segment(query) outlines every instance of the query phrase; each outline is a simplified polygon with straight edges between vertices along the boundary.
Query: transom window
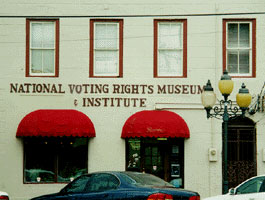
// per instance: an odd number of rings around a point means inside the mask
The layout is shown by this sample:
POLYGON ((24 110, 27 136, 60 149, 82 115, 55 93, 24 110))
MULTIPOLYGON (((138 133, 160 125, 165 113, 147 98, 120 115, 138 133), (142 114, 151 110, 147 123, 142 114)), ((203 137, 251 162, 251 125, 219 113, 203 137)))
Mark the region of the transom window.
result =
POLYGON ((155 20, 154 23, 155 28, 154 39, 155 48, 154 49, 154 77, 186 77, 187 75, 187 31, 187 20, 155 20))
POLYGON ((58 76, 58 59, 59 37, 58 33, 59 27, 59 20, 46 20, 42 21, 38 20, 27 20, 27 51, 26 76, 58 76))
POLYGON ((90 65, 90 77, 121 77, 122 75, 122 20, 91 20, 90 33, 91 38, 90 65))
POLYGON ((255 38, 256 31, 255 30, 256 25, 255 24, 255 20, 224 20, 224 42, 225 46, 224 59, 224 65, 225 63, 224 69, 227 69, 230 74, 235 77, 239 76, 242 77, 255 77, 255 54, 256 52, 255 47, 256 43, 255 38))

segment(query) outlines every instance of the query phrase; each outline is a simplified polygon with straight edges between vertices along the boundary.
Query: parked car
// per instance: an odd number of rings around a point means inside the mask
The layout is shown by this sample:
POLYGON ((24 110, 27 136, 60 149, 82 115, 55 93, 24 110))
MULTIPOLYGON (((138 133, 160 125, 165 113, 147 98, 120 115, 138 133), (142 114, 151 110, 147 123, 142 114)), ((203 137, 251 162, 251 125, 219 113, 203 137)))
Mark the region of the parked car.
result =
POLYGON ((259 200, 264 200, 265 198, 265 175, 260 175, 262 176, 256 176, 249 179, 240 184, 236 187, 235 188, 231 188, 227 194, 211 197, 203 199, 204 200, 248 200, 252 199, 259 200))
POLYGON ((0 191, 0 200, 9 200, 9 197, 7 193, 5 192, 0 191))
POLYGON ((110 199, 115 200, 131 200, 135 199, 140 200, 153 200, 157 199, 162 200, 171 200, 175 199, 190 200, 200 200, 199 193, 195 192, 177 188, 161 179, 153 175, 145 173, 133 172, 98 172, 80 176, 70 183, 59 192, 54 194, 51 194, 33 198, 32 200, 43 200, 66 199, 68 200, 73 199, 83 200, 87 199, 92 200, 99 200, 103 199, 106 200, 110 199))

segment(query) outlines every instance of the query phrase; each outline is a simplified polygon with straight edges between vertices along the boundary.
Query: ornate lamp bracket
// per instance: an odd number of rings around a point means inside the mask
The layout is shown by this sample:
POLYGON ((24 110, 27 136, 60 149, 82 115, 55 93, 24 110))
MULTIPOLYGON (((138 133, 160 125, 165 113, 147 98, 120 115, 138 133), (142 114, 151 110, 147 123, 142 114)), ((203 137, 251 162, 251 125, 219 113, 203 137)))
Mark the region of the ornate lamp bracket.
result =
POLYGON ((216 118, 221 120, 222 119, 227 118, 226 120, 238 117, 239 116, 245 117, 245 113, 248 108, 241 108, 237 106, 233 106, 233 104, 231 100, 227 100, 227 98, 224 99, 226 100, 220 100, 218 106, 214 106, 213 108, 205 108, 207 113, 207 118, 216 118))

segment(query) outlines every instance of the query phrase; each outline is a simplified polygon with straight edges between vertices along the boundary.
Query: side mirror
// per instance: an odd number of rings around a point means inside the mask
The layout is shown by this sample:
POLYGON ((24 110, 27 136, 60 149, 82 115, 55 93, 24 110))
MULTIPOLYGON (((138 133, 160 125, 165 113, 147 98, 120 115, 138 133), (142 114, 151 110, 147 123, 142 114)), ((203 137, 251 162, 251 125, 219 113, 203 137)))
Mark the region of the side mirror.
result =
POLYGON ((229 191, 229 195, 235 195, 235 189, 234 188, 230 188, 229 191))

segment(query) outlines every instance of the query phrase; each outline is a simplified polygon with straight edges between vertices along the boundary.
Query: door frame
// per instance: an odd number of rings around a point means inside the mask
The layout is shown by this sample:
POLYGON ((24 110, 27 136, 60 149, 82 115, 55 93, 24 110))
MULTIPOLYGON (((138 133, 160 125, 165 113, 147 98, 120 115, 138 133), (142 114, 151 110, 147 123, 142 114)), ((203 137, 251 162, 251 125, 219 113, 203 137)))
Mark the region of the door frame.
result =
MULTIPOLYGON (((136 169, 131 169, 133 170, 143 172, 147 172, 144 168, 145 164, 145 147, 148 146, 158 146, 158 148, 163 148, 161 149, 166 150, 162 153, 163 158, 162 159, 164 163, 163 169, 164 171, 164 176, 162 177, 161 178, 169 182, 173 179, 178 178, 179 177, 173 177, 171 173, 172 163, 173 165, 177 163, 178 163, 180 167, 180 174, 179 178, 183 179, 182 180, 182 186, 180 187, 184 187, 184 155, 184 138, 137 138, 140 139, 140 168, 136 169), (178 152, 173 153, 172 150, 173 146, 177 146, 178 152)), ((131 139, 127 139, 126 142, 126 170, 132 170, 128 168, 128 164, 130 160, 129 155, 129 140, 131 139)))

